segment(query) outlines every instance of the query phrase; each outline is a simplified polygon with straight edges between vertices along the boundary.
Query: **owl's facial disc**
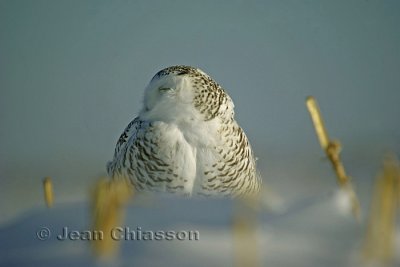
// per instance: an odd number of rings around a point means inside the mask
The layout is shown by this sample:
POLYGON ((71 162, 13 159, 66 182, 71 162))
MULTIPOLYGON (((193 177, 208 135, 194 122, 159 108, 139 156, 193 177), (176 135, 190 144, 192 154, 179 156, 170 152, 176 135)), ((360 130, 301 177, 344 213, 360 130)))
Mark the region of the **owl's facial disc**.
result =
POLYGON ((155 118, 164 117, 172 117, 181 111, 182 113, 186 110, 188 105, 192 107, 194 95, 193 94, 193 90, 190 79, 187 75, 177 75, 175 72, 160 76, 155 76, 151 81, 145 91, 144 104, 144 111, 150 113, 151 116, 155 118))

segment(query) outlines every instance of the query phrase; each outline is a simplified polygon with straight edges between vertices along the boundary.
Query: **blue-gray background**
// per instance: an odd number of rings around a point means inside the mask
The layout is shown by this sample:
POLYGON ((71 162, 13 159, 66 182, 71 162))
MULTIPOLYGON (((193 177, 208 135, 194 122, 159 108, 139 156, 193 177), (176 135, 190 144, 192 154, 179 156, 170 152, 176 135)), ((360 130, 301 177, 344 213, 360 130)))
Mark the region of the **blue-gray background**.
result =
POLYGON ((6 222, 16 220, 23 211, 43 205, 41 179, 50 175, 54 180, 56 200, 60 203, 85 199, 90 186, 98 176, 105 173, 105 163, 111 158, 116 140, 125 126, 139 111, 144 88, 156 71, 169 65, 184 64, 200 67, 224 87, 234 100, 237 119, 248 135, 258 157, 259 167, 266 182, 286 196, 309 196, 335 186, 334 177, 322 156, 304 102, 306 96, 314 95, 318 100, 331 135, 340 139, 344 146, 343 159, 358 188, 361 196, 369 194, 370 182, 379 169, 381 159, 386 151, 400 152, 400 74, 400 2, 395 1, 93 1, 9 1, 1 0, 0 5, 0 202, 1 221, 6 222))

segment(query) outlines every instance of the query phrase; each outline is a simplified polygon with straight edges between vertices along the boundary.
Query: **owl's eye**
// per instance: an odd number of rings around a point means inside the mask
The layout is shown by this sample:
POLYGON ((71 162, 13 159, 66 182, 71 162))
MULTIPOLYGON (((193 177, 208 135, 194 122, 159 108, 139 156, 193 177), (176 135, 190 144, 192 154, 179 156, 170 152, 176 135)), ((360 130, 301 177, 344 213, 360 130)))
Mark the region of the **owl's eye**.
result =
POLYGON ((173 88, 163 87, 162 87, 158 89, 160 92, 165 92, 173 90, 173 88))

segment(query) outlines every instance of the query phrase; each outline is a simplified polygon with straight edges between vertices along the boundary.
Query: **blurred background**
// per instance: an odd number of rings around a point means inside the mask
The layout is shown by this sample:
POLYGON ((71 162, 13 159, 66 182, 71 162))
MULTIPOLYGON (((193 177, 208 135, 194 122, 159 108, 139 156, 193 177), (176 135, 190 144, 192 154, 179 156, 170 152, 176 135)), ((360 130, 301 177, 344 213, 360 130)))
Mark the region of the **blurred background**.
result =
MULTIPOLYGON (((0 9, 0 266, 60 266, 73 264, 83 266, 93 264, 87 242, 37 241, 35 231, 40 225, 60 230, 65 223, 84 230, 89 218, 88 205, 89 191, 99 176, 104 175, 106 162, 112 158, 116 141, 123 129, 139 112, 145 87, 156 71, 171 65, 182 64, 200 67, 225 88, 235 103, 236 118, 247 134, 258 158, 258 165, 266 186, 278 194, 287 208, 284 213, 267 213, 260 217, 258 246, 262 266, 352 266, 364 239, 374 180, 381 167, 384 155, 389 151, 400 154, 400 104, 400 30, 400 1, 173 1, 21 1, 1 0, 0 9), (318 143, 304 102, 307 95, 313 95, 318 100, 330 135, 340 139, 344 147, 342 157, 360 198, 363 215, 362 222, 358 225, 351 216, 343 216, 334 204, 335 176, 318 143), (46 175, 53 178, 56 205, 50 212, 46 210, 43 201, 42 180, 46 175)), ((149 205, 130 205, 125 224, 153 228, 183 227, 200 230, 201 242, 171 242, 126 242, 122 245, 118 265, 147 264, 154 266, 230 266, 234 264, 231 229, 234 205, 228 200, 191 200, 167 198, 149 205)), ((400 233, 395 239, 400 243, 400 233)))

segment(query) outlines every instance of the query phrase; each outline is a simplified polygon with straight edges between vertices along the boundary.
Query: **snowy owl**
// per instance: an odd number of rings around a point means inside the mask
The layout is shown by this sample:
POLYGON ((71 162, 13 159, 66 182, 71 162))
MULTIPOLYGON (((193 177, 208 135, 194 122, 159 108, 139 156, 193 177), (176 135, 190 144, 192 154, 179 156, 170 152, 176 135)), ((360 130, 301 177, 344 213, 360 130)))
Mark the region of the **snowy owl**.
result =
POLYGON ((160 71, 153 77, 145 90, 143 107, 137 117, 129 123, 117 142, 113 160, 107 164, 107 171, 112 179, 126 178, 137 191, 159 191, 185 195, 226 196, 242 196, 254 194, 260 190, 261 180, 257 171, 255 158, 248 140, 244 132, 235 120, 234 115, 234 105, 231 99, 221 86, 208 75, 200 69, 188 66, 171 66, 160 71))

